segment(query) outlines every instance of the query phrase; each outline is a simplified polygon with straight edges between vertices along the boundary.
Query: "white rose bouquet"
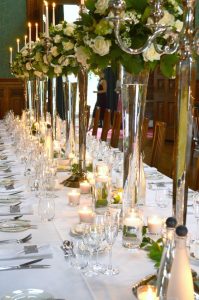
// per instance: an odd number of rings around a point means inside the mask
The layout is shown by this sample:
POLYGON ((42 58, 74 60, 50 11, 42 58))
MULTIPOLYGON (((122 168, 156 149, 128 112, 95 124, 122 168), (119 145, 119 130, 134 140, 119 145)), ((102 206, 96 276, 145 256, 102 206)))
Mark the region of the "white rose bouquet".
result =
MULTIPOLYGON (((81 14, 81 18, 79 21, 75 22, 77 26, 76 28, 77 44, 75 49, 78 62, 82 63, 84 66, 93 70, 99 69, 103 69, 111 64, 114 68, 119 62, 125 67, 128 72, 137 74, 144 69, 153 69, 159 64, 162 73, 168 77, 173 77, 174 67, 178 60, 178 54, 166 55, 161 55, 157 53, 153 45, 142 54, 132 56, 122 51, 116 41, 114 33, 114 24, 105 17, 112 17, 108 7, 108 0, 85 0, 85 8, 81 14)), ((137 1, 129 0, 125 0, 126 4, 126 9, 121 18, 128 18, 128 22, 126 22, 122 25, 120 34, 127 47, 138 48, 144 45, 149 35, 151 35, 151 30, 148 24, 152 24, 152 20, 150 17, 150 7, 147 0, 141 0, 137 1)), ((182 28, 182 15, 181 0, 166 0, 164 3, 164 17, 158 22, 162 25, 169 26, 177 32, 180 32, 182 28)), ((165 45, 167 36, 166 35, 158 39, 158 45, 165 45)))

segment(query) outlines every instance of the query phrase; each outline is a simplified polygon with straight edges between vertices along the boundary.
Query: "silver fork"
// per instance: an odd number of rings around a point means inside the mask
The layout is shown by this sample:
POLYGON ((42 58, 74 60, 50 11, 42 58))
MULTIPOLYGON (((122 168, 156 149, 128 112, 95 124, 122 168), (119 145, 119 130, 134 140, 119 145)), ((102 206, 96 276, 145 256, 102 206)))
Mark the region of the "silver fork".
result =
POLYGON ((14 239, 4 240, 0 240, 0 244, 3 243, 18 243, 19 244, 24 243, 31 239, 32 238, 32 234, 30 234, 25 237, 21 239, 14 239))

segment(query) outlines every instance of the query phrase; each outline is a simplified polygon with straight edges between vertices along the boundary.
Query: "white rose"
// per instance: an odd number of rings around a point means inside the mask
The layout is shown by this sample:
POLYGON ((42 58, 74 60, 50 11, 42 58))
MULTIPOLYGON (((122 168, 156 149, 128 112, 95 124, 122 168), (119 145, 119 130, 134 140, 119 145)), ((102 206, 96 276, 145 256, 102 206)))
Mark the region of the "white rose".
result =
POLYGON ((26 64, 26 68, 29 72, 32 68, 32 66, 30 62, 27 62, 26 64))
POLYGON ((160 56, 162 56, 158 53, 156 51, 153 44, 144 52, 143 51, 143 55, 144 61, 149 61, 160 60, 160 56))
POLYGON ((78 62, 82 64, 84 67, 88 68, 89 64, 88 66, 87 60, 89 59, 89 54, 86 48, 82 46, 80 46, 75 49, 76 54, 75 55, 76 57, 78 62))
POLYGON ((74 44, 70 41, 66 42, 63 42, 62 44, 65 51, 68 51, 73 49, 74 48, 74 44))
POLYGON ((62 67, 60 66, 55 66, 54 68, 54 72, 57 76, 58 75, 62 73, 62 67))
POLYGON ((58 50, 56 46, 55 46, 51 48, 51 54, 55 57, 59 55, 58 50))
POLYGON ((46 53, 43 57, 43 60, 46 65, 48 65, 48 61, 46 53))
POLYGON ((42 72, 38 71, 34 71, 34 73, 37 77, 41 78, 43 74, 42 72))
POLYGON ((174 25, 174 26, 178 32, 182 32, 181 31, 183 27, 183 22, 182 22, 179 20, 177 20, 174 25))
POLYGON ((63 31, 64 33, 64 34, 68 36, 72 36, 74 33, 75 25, 72 23, 67 23, 66 29, 65 27, 63 31))
POLYGON ((158 23, 158 24, 166 26, 173 26, 175 21, 175 19, 173 15, 171 14, 166 10, 164 10, 164 14, 163 18, 160 19, 158 23))
POLYGON ((57 31, 61 31, 63 29, 63 25, 61 24, 57 24, 55 27, 56 32, 57 31))
POLYGON ((111 41, 109 40, 105 40, 105 38, 101 36, 96 37, 93 41, 93 45, 92 46, 93 51, 101 56, 103 56, 109 53, 109 50, 111 45, 111 41))
POLYGON ((61 39, 61 36, 59 35, 55 35, 54 40, 55 43, 60 43, 61 39))
POLYGON ((25 57, 28 55, 28 50, 24 50, 23 52, 22 50, 22 56, 25 57))
POLYGON ((95 13, 97 13, 101 15, 103 15, 108 8, 109 6, 109 0, 98 0, 95 5, 96 11, 95 9, 95 13))

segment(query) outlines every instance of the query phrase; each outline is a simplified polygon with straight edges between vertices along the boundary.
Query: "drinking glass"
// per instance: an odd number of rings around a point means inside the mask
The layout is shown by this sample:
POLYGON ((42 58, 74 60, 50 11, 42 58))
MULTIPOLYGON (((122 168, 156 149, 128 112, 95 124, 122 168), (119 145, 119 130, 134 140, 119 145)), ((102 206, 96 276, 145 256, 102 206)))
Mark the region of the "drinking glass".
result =
POLYGON ((92 267, 93 267, 94 270, 98 272, 104 270, 104 268, 99 262, 99 252, 102 244, 105 239, 105 229, 104 224, 93 224, 92 226, 91 224, 89 231, 91 239, 93 239, 95 243, 95 248, 94 250, 96 254, 96 258, 95 262, 92 267))
POLYGON ((71 265, 75 268, 79 270, 85 269, 87 267, 88 263, 88 252, 82 240, 77 240, 79 241, 73 241, 72 244, 73 246, 71 255, 69 256, 71 265))
POLYGON ((45 196, 40 198, 39 201, 38 209, 38 213, 40 216, 42 221, 44 221, 44 222, 53 220, 53 219, 55 215, 55 206, 54 199, 50 198, 47 198, 46 195, 45 196))
POLYGON ((119 271, 117 268, 113 268, 112 263, 112 248, 118 234, 118 225, 111 216, 108 216, 105 226, 105 239, 109 246, 109 262, 107 268, 102 272, 103 274, 111 276, 116 275, 120 272, 119 271))
POLYGON ((168 190, 165 188, 158 188, 156 191, 155 197, 155 201, 158 207, 162 208, 166 208, 168 205, 169 199, 168 190))

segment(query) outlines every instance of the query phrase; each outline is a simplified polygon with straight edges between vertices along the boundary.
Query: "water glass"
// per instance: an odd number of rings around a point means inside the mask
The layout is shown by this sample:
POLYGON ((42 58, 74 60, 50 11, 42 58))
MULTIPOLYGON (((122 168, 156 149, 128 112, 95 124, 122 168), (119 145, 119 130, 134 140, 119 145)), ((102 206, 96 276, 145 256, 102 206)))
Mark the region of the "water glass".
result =
POLYGON ((55 215, 55 206, 54 199, 52 198, 47 198, 46 196, 39 198, 38 213, 40 216, 42 221, 44 222, 53 220, 53 219, 55 215))
POLYGON ((168 205, 169 199, 168 190, 164 188, 159 188, 156 190, 155 197, 155 201, 158 207, 162 208, 166 208, 168 205))
POLYGON ((79 241, 73 241, 73 249, 71 255, 69 256, 70 258, 70 262, 73 267, 79 270, 85 269, 87 267, 88 263, 88 251, 84 244, 82 240, 77 240, 79 241))

